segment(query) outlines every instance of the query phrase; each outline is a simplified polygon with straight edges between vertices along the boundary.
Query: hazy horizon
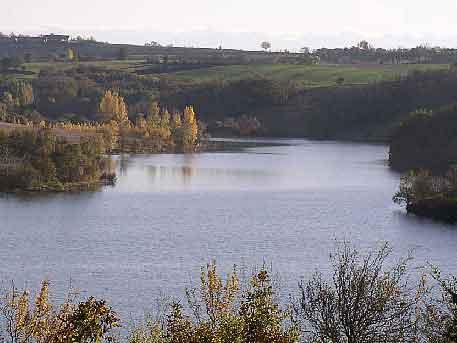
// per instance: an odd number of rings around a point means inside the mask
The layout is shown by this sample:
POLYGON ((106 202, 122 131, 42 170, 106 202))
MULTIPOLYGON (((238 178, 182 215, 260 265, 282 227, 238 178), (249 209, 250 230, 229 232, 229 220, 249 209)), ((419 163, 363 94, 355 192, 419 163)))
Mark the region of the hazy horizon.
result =
POLYGON ((351 46, 363 38, 377 47, 392 48, 422 45, 457 47, 457 25, 452 15, 457 9, 457 2, 449 0, 438 0, 432 5, 418 3, 412 0, 404 0, 401 4, 394 0, 374 1, 349 0, 344 3, 335 3, 329 0, 323 0, 310 6, 303 1, 295 0, 283 0, 280 6, 259 0, 222 2, 213 0, 197 0, 187 3, 168 2, 154 3, 143 0, 131 0, 126 7, 124 2, 102 0, 96 1, 80 0, 77 7, 65 1, 45 0, 31 4, 26 0, 18 0, 3 7, 0 17, 2 24, 0 31, 30 34, 49 33, 68 33, 72 35, 94 36, 97 40, 118 43, 143 44, 147 41, 156 41, 162 44, 172 44, 182 46, 215 47, 221 45, 225 48, 259 49, 260 40, 270 40, 274 50, 298 50, 304 46, 314 48, 351 46))

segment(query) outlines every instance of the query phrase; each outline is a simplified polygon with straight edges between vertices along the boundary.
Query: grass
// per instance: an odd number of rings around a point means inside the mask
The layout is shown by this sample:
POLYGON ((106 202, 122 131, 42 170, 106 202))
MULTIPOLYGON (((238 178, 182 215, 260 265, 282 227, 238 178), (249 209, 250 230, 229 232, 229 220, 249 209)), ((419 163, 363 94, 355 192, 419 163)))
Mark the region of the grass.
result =
POLYGON ((172 78, 184 82, 194 82, 201 83, 218 80, 225 80, 229 81, 238 80, 254 77, 258 77, 282 81, 291 81, 295 82, 300 86, 307 87, 326 86, 335 85, 335 81, 341 77, 345 79, 344 84, 363 84, 387 80, 391 80, 405 75, 414 70, 426 70, 447 69, 449 65, 314 65, 310 66, 302 65, 293 65, 279 64, 277 65, 241 65, 217 67, 188 71, 177 72, 171 75, 172 78))
POLYGON ((80 66, 89 66, 102 67, 113 70, 120 71, 134 72, 138 66, 144 66, 145 60, 134 59, 136 60, 117 60, 103 61, 81 62, 76 62, 72 63, 66 62, 42 62, 28 63, 24 64, 26 71, 34 73, 33 75, 16 74, 9 75, 21 79, 31 79, 35 78, 39 74, 41 70, 52 69, 58 71, 63 71, 80 66))
MULTIPOLYGON (((256 65, 237 65, 213 67, 172 73, 168 74, 170 78, 179 82, 194 83, 202 83, 220 80, 233 81, 250 78, 262 78, 271 79, 283 82, 288 81, 294 82, 300 87, 314 87, 335 85, 338 78, 344 78, 344 84, 364 84, 395 79, 415 70, 427 70, 448 69, 448 64, 417 65, 412 64, 394 65, 305 65, 282 64, 260 64, 256 65)), ((29 75, 14 75, 18 78, 35 78, 41 70, 50 68, 59 71, 70 69, 80 65, 102 67, 113 70, 129 72, 133 72, 145 66, 145 59, 120 60, 69 63, 65 62, 53 62, 31 63, 25 64, 26 70, 35 74, 29 75)))

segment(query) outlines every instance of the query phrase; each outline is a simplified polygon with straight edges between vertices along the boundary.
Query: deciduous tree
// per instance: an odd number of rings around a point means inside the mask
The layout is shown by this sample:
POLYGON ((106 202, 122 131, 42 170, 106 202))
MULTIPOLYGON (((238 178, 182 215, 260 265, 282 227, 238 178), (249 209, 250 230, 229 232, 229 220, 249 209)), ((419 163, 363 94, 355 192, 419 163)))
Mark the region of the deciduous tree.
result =
POLYGON ((261 43, 261 48, 265 50, 266 51, 270 49, 271 49, 271 43, 267 41, 265 41, 261 43))
POLYGON ((197 143, 198 137, 198 125, 196 115, 192 106, 187 106, 184 111, 183 115, 182 130, 182 139, 183 149, 186 151, 190 151, 194 150, 197 143))
POLYGON ((128 122, 128 115, 127 106, 125 102, 123 97, 116 92, 111 92, 113 91, 109 90, 105 92, 105 93, 99 105, 99 115, 98 113, 99 120, 106 122, 113 121, 118 124, 122 124, 128 122))

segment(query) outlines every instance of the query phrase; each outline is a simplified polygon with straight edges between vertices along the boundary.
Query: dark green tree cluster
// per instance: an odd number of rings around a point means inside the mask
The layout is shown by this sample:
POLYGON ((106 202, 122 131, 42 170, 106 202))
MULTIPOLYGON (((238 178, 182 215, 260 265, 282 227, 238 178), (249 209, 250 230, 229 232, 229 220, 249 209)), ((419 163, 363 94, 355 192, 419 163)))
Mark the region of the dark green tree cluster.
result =
POLYGON ((359 63, 382 64, 402 64, 407 63, 430 64, 449 64, 455 62, 456 49, 448 48, 429 47, 425 45, 421 45, 413 48, 401 48, 393 49, 375 48, 366 41, 360 41, 356 46, 341 48, 321 48, 313 51, 311 55, 322 62, 334 64, 354 64, 359 63))
POLYGON ((6 120, 8 114, 28 114, 32 112, 35 99, 33 87, 31 83, 24 81, 14 79, 0 82, 0 120, 6 120))
POLYGON ((0 133, 0 189, 4 191, 25 190, 66 190, 73 185, 81 184, 90 185, 99 184, 102 178, 108 177, 109 165, 109 160, 103 156, 105 146, 102 138, 96 136, 88 138, 81 138, 81 142, 73 143, 68 143, 64 140, 59 138, 49 130, 26 129, 5 133, 0 133))
POLYGON ((18 57, 5 57, 0 60, 0 72, 7 72, 12 70, 14 71, 16 70, 22 66, 24 62, 24 60, 18 57))
POLYGON ((422 109, 417 110, 412 113, 408 117, 395 132, 390 143, 390 164, 394 169, 402 171, 414 169, 428 169, 441 171, 446 170, 449 166, 457 163, 457 106, 453 105, 432 110, 422 109))

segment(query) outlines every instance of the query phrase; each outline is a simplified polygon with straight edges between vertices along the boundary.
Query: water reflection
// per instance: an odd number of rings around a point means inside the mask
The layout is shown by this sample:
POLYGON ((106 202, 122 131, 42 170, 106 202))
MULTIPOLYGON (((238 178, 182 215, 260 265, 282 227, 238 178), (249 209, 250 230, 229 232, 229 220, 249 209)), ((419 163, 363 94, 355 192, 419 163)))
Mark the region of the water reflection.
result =
POLYGON ((115 160, 117 163, 118 168, 120 175, 122 175, 127 176, 127 172, 131 163, 131 159, 130 155, 126 154, 121 154, 115 160))
POLYGON ((269 168, 261 169, 258 164, 246 163, 255 159, 272 159, 269 155, 255 153, 247 157, 245 153, 240 154, 246 162, 231 165, 226 163, 227 157, 226 153, 166 155, 154 155, 132 156, 124 155, 118 157, 118 171, 119 179, 116 188, 120 191, 161 191, 194 190, 198 191, 207 190, 222 190, 261 189, 268 185, 278 185, 290 170, 269 168))
POLYGON ((174 167, 156 166, 147 166, 147 172, 151 179, 153 184, 159 184, 170 183, 170 181, 180 181, 184 185, 190 184, 192 177, 196 170, 189 166, 174 167))
POLYGON ((159 186, 172 185, 178 186, 176 185, 188 186, 194 184, 199 184, 204 183, 208 184, 217 182, 220 186, 229 183, 253 184, 258 182, 258 178, 269 178, 273 179, 279 176, 278 174, 259 170, 228 169, 224 168, 197 168, 187 165, 185 166, 147 166, 147 172, 150 177, 151 184, 159 186))

